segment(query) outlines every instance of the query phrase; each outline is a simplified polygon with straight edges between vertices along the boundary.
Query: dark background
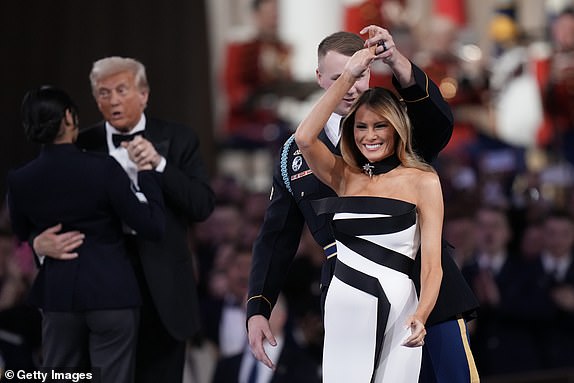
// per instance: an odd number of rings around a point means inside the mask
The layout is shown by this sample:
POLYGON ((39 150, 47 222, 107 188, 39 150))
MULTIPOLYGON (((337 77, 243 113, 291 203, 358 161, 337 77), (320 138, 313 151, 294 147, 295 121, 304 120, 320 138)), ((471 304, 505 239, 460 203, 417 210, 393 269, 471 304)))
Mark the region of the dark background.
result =
POLYGON ((87 127, 101 119, 91 92, 88 76, 94 61, 106 56, 116 55, 136 58, 146 66, 151 91, 146 115, 183 123, 193 128, 200 137, 203 155, 211 172, 214 168, 213 129, 209 64, 209 50, 206 20, 205 0, 172 0, 164 1, 142 0, 100 0, 96 1, 74 0, 1 0, 0 5, 0 132, 0 197, 4 199, 7 171, 35 157, 39 147, 26 142, 20 123, 20 104, 23 96, 28 89, 45 84, 55 85, 67 91, 77 103, 80 110, 80 127, 87 127))

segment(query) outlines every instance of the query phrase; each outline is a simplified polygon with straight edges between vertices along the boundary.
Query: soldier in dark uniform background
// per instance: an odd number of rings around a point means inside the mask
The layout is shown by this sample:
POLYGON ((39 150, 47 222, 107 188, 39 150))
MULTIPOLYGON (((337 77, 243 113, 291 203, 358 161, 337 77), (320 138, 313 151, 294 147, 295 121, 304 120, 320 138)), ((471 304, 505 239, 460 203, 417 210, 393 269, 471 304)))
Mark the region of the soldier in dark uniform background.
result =
MULTIPOLYGON (((271 199, 260 234, 254 245, 247 306, 249 341, 255 356, 269 366, 273 366, 263 349, 263 340, 275 343, 268 320, 296 252, 305 222, 315 239, 324 249, 327 260, 323 266, 322 293, 324 297, 330 281, 336 255, 335 243, 329 226, 330 216, 316 216, 311 206, 311 201, 336 195, 333 191, 312 175, 292 137, 281 148, 280 160, 275 169, 271 199)), ((423 365, 421 371, 421 381, 469 382, 472 375, 478 377, 468 343, 465 320, 477 309, 477 302, 449 254, 446 242, 443 248, 443 281, 437 303, 427 322, 427 340, 423 350, 423 365)), ((417 153, 428 162, 432 161, 445 146, 451 137, 453 126, 452 114, 448 105, 441 96, 438 88, 424 73, 397 50, 389 31, 372 25, 363 31, 371 36, 367 41, 390 67, 394 75, 393 84, 401 98, 405 101, 409 116, 414 126, 413 139, 417 153)), ((322 40, 318 48, 319 64, 316 72, 319 85, 326 90, 342 72, 349 57, 364 46, 364 42, 358 35, 346 32, 338 32, 322 40)), ((369 87, 369 73, 359 79, 343 99, 320 135, 320 139, 335 153, 339 153, 339 123, 357 97, 369 87)), ((420 284, 420 257, 412 277, 416 284, 420 284)))

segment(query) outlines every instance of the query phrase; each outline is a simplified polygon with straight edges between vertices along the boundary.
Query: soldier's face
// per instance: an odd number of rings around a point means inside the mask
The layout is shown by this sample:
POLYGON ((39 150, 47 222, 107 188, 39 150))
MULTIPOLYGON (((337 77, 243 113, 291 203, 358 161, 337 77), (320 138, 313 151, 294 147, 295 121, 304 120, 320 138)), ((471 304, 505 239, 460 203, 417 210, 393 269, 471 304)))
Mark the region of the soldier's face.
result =
MULTIPOLYGON (((330 50, 324 57, 320 58, 318 67, 316 71, 318 84, 324 89, 329 88, 343 72, 346 64, 350 57, 330 50)), ((337 107, 335 113, 343 116, 347 115, 356 99, 366 90, 369 88, 370 70, 366 70, 363 74, 347 92, 337 107)))

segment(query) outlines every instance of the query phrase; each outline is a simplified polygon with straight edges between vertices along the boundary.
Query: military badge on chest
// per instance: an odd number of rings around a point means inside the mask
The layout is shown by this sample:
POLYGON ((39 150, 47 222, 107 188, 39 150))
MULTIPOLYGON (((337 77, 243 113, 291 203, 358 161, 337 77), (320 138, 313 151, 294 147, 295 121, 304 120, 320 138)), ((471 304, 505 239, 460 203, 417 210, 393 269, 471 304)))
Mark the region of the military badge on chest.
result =
POLYGON ((292 164, 292 170, 295 172, 299 171, 300 167, 301 168, 303 162, 302 157, 303 156, 296 156, 293 161, 292 164))
POLYGON ((299 172, 301 169, 303 165, 303 158, 300 151, 297 149, 294 154, 295 156, 291 164, 291 167, 294 173, 290 178, 291 181, 296 180, 307 175, 312 174, 312 171, 309 169, 299 172))

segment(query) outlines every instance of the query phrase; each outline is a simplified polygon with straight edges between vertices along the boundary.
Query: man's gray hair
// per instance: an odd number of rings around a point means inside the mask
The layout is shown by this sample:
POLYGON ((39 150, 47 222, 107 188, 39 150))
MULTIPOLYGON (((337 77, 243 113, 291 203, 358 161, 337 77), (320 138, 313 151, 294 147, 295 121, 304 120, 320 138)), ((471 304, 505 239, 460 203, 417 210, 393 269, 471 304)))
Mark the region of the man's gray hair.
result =
POLYGON ((132 58, 127 58, 116 56, 106 57, 94 62, 90 75, 91 88, 94 95, 96 94, 96 86, 98 82, 108 77, 121 72, 130 71, 134 76, 135 82, 140 90, 144 90, 149 92, 149 87, 147 79, 145 67, 142 63, 132 58))

